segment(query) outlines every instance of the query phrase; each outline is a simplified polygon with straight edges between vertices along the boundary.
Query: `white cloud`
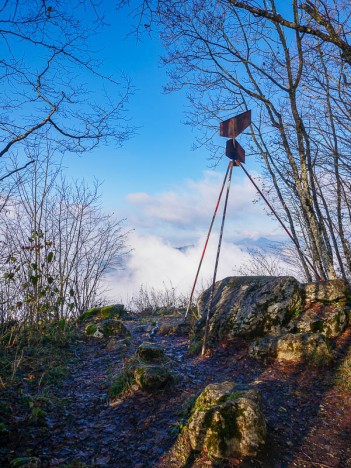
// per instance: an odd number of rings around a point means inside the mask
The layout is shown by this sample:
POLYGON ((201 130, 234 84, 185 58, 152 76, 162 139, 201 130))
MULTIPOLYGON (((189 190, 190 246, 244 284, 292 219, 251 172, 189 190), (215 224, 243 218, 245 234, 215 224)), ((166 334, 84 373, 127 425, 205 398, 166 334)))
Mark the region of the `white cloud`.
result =
MULTIPOLYGON (((110 289, 109 297, 119 300, 126 301, 138 292, 141 285, 148 288, 163 289, 165 285, 174 287, 180 293, 190 293, 198 266, 205 241, 204 237, 200 238, 194 246, 188 248, 184 251, 175 248, 165 240, 155 236, 147 236, 139 235, 133 232, 130 240, 134 247, 125 265, 125 270, 116 271, 107 278, 107 285, 110 289)), ((223 241, 217 279, 233 275, 235 270, 239 265, 248 260, 247 254, 243 253, 240 247, 223 241)), ((213 277, 218 238, 213 237, 210 241, 202 266, 198 282, 198 286, 209 284, 213 277)))
MULTIPOLYGON (((145 193, 132 193, 128 195, 126 200, 130 207, 128 217, 130 225, 140 230, 145 234, 158 235, 165 239, 178 245, 193 243, 208 229, 215 207, 223 180, 224 174, 212 171, 206 171, 200 180, 186 180, 170 190, 152 195, 145 193)), ((256 192, 250 181, 234 171, 233 179, 227 211, 226 230, 227 240, 235 241, 244 237, 252 237, 281 235, 279 229, 275 232, 277 225, 272 223, 265 213, 261 203, 252 203, 257 197, 256 192)), ((225 196, 225 190, 217 216, 217 223, 219 226, 225 196)))
MULTIPOLYGON (((128 210, 128 222, 135 230, 130 237, 129 242, 133 249, 125 265, 125 269, 114 273, 107 278, 108 286, 111 290, 110 296, 125 301, 139 291, 141 285, 158 289, 171 284, 180 292, 190 293, 207 233, 222 183, 224 174, 211 171, 206 171, 200 180, 185 180, 171 190, 155 194, 133 192, 127 196, 128 210), (175 247, 192 246, 183 252, 175 247)), ((226 220, 217 279, 234 274, 238 266, 248 261, 248 257, 236 243, 246 238, 255 239, 262 237, 273 239, 281 238, 281 230, 265 213, 262 204, 252 202, 258 195, 248 179, 240 178, 238 173, 234 173, 226 220)), ((198 284, 208 284, 212 279, 225 193, 223 197, 201 272, 198 284)))

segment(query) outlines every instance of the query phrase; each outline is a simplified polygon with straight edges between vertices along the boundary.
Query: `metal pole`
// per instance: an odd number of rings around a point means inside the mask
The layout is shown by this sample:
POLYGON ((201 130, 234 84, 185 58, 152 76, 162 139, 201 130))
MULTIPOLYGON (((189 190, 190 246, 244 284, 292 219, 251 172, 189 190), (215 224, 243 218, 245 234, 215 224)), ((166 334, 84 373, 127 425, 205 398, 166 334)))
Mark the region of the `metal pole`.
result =
POLYGON ((223 211, 222 221, 217 251, 216 260, 213 278, 210 296, 209 304, 207 310, 206 320, 205 327, 203 342, 202 350, 201 354, 205 355, 206 351, 209 323, 210 315, 212 310, 214 291, 216 279, 219 260, 220 253, 225 221, 227 207, 230 189, 232 173, 233 165, 235 164, 231 160, 228 167, 229 171, 229 175, 226 196, 223 211))
POLYGON ((209 239, 219 206, 223 192, 225 184, 228 174, 230 167, 231 162, 229 162, 225 176, 223 182, 217 202, 215 209, 209 229, 201 257, 197 271, 194 283, 192 289, 188 305, 184 318, 184 320, 186 319, 190 309, 194 293, 201 268, 204 257, 207 247, 209 239))
POLYGON ((279 222, 285 231, 291 239, 295 245, 298 250, 305 259, 314 272, 316 276, 320 281, 324 281, 324 279, 319 273, 314 265, 310 261, 301 249, 299 245, 290 232, 284 224, 275 210, 253 179, 248 172, 240 162, 240 161, 235 162, 240 166, 248 177, 259 193, 279 222))

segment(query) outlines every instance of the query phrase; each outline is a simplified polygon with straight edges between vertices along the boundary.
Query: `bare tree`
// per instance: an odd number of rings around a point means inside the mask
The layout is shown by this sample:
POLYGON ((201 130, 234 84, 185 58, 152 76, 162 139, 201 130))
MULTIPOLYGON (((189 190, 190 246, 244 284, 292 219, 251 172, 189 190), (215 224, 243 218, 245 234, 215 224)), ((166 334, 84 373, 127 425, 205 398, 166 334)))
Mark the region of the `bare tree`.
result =
POLYGON ((1 0, 0 5, 0 42, 2 53, 0 61, 0 157, 18 152, 22 154, 23 144, 28 148, 34 148, 48 138, 61 152, 68 151, 83 153, 108 140, 118 145, 131 135, 124 109, 130 92, 130 81, 122 76, 122 83, 116 82, 115 77, 104 75, 98 52, 92 45, 92 38, 106 26, 101 12, 104 2, 97 0, 55 0, 51 1, 43 0, 1 0))
POLYGON ((291 1, 284 5, 284 15, 280 14, 277 0, 248 1, 213 0, 182 2, 174 0, 136 2, 139 32, 142 24, 149 26, 153 20, 158 24, 167 53, 163 60, 168 67, 171 80, 167 89, 171 91, 186 87, 193 109, 189 116, 192 124, 203 127, 204 133, 202 141, 212 143, 220 121, 244 110, 253 109, 253 124, 246 144, 259 158, 264 169, 265 191, 289 227, 295 242, 299 247, 296 252, 308 281, 315 276, 301 251, 308 257, 322 278, 351 277, 349 186, 351 164, 349 135, 351 103, 348 34, 350 27, 351 8, 347 3, 335 0, 291 1))
POLYGON ((112 215, 104 214, 99 199, 100 184, 96 182, 91 189, 83 182, 75 182, 68 184, 62 177, 61 167, 53 153, 35 157, 35 163, 25 171, 16 174, 18 191, 10 200, 6 209, 0 213, 0 230, 2 249, 1 267, 4 274, 0 287, 4 316, 19 316, 26 321, 37 322, 41 320, 56 319, 78 314, 96 304, 104 290, 103 283, 104 276, 111 268, 121 266, 122 257, 127 253, 126 242, 127 234, 123 228, 123 222, 112 215))

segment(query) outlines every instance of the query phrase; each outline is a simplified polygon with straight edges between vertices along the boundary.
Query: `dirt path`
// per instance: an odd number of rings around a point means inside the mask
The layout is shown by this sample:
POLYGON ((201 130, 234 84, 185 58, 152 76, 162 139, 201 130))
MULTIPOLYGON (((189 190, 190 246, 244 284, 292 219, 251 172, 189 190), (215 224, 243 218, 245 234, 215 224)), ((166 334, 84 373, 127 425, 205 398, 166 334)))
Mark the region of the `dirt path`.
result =
MULTIPOLYGON (((89 340, 81 342, 76 349, 76 358, 69 365, 69 374, 58 388, 47 395, 46 416, 46 425, 28 425, 19 414, 16 435, 9 440, 6 448, 0 449, 0 467, 9 466, 8 460, 21 456, 37 456, 45 467, 154 467, 183 466, 173 447, 184 418, 184 402, 188 401, 209 383, 228 380, 256 385, 262 394, 268 429, 268 443, 264 452, 255 459, 227 461, 220 466, 295 467, 351 467, 351 394, 331 385, 334 378, 334 370, 312 370, 302 366, 295 366, 279 363, 261 364, 247 357, 247 344, 240 340, 224 344, 209 358, 193 357, 188 354, 186 337, 153 335, 152 340, 164 346, 166 354, 173 360, 173 368, 179 375, 179 380, 173 387, 152 395, 139 392, 126 398, 118 405, 110 407, 107 396, 111 376, 123 367, 124 360, 133 353, 140 343, 150 339, 147 330, 141 330, 139 322, 129 322, 132 333, 132 343, 127 351, 107 350, 105 342, 89 340)), ((350 343, 351 339, 349 331, 337 343, 340 362, 350 343)), ((200 456, 188 460, 188 466, 217 466, 210 460, 200 456)))

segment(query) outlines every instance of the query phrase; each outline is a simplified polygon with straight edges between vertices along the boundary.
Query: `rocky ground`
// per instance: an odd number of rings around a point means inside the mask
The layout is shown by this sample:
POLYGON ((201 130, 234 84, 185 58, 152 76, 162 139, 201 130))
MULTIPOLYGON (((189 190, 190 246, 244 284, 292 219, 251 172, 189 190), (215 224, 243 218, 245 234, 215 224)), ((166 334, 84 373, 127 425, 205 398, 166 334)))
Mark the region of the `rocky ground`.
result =
MULTIPOLYGON (((1 438, 0 467, 14 466, 9 461, 19 457, 35 457, 31 466, 54 467, 179 467, 183 466, 300 467, 351 467, 351 394, 336 380, 343 377, 339 369, 351 347, 351 330, 344 332, 335 343, 335 363, 333 367, 312 368, 307 365, 278 362, 258 362, 248 356, 248 343, 244 340, 222 342, 219 348, 208 357, 192 356, 188 353, 188 336, 150 334, 155 318, 150 316, 142 321, 125 321, 132 334, 131 345, 125 349, 108 345, 108 339, 84 338, 74 346, 74 353, 68 365, 68 373, 60 383, 42 390, 29 378, 25 387, 1 388, 1 405, 11 405, 11 425, 9 434, 1 438), (268 431, 268 444, 255 459, 234 459, 224 462, 210 460, 204 455, 191 453, 185 441, 178 437, 186 421, 186 408, 207 384, 226 380, 253 384, 261 391, 268 431), (108 400, 108 391, 112 376, 122 369, 127 359, 143 341, 152 341, 162 346, 173 362, 172 367, 180 377, 174 385, 156 393, 143 393, 139 391, 113 403, 108 400), (34 417, 29 395, 37 394, 34 405, 41 404, 34 417), (28 398, 31 417, 23 411, 25 398, 28 398)), ((169 317, 163 321, 177 321, 182 319, 169 317)))

